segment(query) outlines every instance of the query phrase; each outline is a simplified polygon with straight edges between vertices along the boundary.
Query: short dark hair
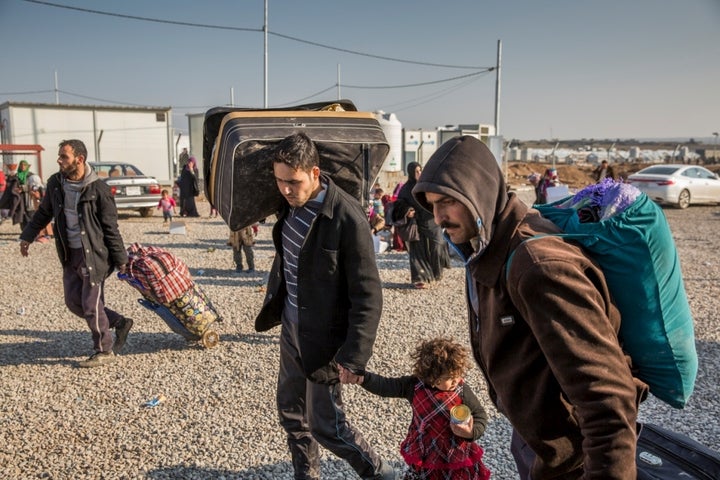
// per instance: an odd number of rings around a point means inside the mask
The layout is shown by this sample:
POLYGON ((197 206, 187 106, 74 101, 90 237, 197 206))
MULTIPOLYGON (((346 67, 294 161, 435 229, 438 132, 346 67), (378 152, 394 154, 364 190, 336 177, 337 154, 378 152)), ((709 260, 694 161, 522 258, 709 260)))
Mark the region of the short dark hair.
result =
POLYGON ((471 366, 468 349, 450 338, 438 337, 433 339, 424 341, 419 344, 410 356, 414 361, 413 374, 427 385, 431 386, 445 376, 462 377, 471 366))
POLYGON ((82 155, 87 161, 87 150, 85 144, 81 140, 75 139, 68 140, 63 140, 59 145, 60 150, 67 145, 71 147, 75 155, 78 156, 82 155))
POLYGON ((319 165, 319 153, 313 141, 303 132, 288 135, 275 146, 273 158, 273 164, 282 163, 296 170, 300 169, 304 171, 309 171, 314 167, 319 165))

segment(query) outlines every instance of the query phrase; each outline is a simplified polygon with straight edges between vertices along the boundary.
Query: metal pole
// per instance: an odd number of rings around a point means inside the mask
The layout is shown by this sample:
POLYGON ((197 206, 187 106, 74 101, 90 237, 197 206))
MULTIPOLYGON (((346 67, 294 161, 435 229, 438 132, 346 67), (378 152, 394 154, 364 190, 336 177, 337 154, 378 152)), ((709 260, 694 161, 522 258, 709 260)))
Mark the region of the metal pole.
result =
POLYGON ((337 64, 337 99, 339 100, 342 98, 341 93, 341 76, 340 71, 341 67, 340 64, 337 64))
POLYGON ((58 104, 59 104, 59 97, 58 78, 57 71, 54 72, 55 93, 55 103, 58 104))
POLYGON ((264 5, 264 108, 267 109, 268 107, 268 1, 270 0, 265 0, 264 5))
POLYGON ((495 111, 495 135, 500 137, 500 101, 501 79, 501 59, 502 45, 501 40, 498 40, 497 49, 496 79, 495 111))
POLYGON ((231 87, 230 90, 230 106, 233 107, 235 106, 234 99, 234 87, 231 87))

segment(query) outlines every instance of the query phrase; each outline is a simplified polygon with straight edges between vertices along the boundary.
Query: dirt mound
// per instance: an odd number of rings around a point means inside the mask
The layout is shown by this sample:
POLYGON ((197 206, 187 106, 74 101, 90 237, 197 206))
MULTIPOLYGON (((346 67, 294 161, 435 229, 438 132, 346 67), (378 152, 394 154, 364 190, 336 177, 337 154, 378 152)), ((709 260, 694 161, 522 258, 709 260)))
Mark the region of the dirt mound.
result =
MULTIPOLYGON (((559 179, 561 183, 569 186, 570 188, 577 189, 594 183, 592 172, 596 166, 588 164, 567 165, 565 164, 556 164, 559 179)), ((547 169, 552 167, 551 164, 532 162, 528 163, 524 162, 510 162, 507 167, 507 182, 511 187, 528 186, 531 184, 526 180, 530 174, 535 173, 541 174, 547 169)), ((618 178, 624 178, 650 165, 643 163, 619 163, 613 164, 613 168, 618 178)), ((705 166, 715 171, 720 170, 720 166, 705 166), (709 167, 719 167, 713 169, 709 167)))

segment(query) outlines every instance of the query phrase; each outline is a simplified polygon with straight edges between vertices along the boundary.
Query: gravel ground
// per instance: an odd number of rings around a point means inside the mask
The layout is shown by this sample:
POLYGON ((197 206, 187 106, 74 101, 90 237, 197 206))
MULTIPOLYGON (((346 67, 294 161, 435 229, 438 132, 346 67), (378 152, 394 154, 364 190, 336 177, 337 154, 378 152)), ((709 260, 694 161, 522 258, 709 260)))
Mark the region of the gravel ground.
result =
MULTIPOLYGON (((126 241, 166 247, 188 263, 195 281, 206 291, 226 321, 217 327, 222 339, 216 348, 204 349, 173 333, 158 316, 138 305, 136 290, 113 277, 106 282, 106 303, 136 321, 124 351, 116 364, 96 369, 76 369, 76 362, 91 354, 91 342, 86 325, 67 311, 62 300, 61 270, 52 244, 32 244, 29 258, 21 258, 17 241, 19 226, 0 225, 0 248, 3 264, 0 292, 0 478, 105 479, 292 479, 292 473, 284 438, 276 419, 274 394, 278 360, 278 330, 260 334, 253 331, 253 320, 262 303, 264 281, 273 255, 269 224, 261 227, 256 251, 257 275, 233 274, 232 253, 226 245, 227 229, 220 219, 188 219, 187 235, 169 235, 159 216, 144 219, 134 214, 121 216, 120 229, 126 241), (143 408, 142 403, 161 393, 168 399, 156 408, 143 408)), ((695 320, 700 369, 693 396, 685 410, 674 410, 652 397, 641 406, 641 418, 686 434, 720 452, 720 313, 720 207, 692 207, 686 210, 665 209, 681 257, 684 279, 695 320)), ((407 256, 396 252, 377 256, 384 289, 384 308, 370 369, 390 376, 410 372, 409 352, 420 338, 446 333, 466 342, 463 272, 456 263, 439 285, 421 292, 410 288, 407 256)), ((348 415, 383 456, 399 469, 404 464, 397 450, 409 424, 410 410, 405 401, 379 399, 352 385, 344 391, 348 415)), ((482 441, 486 463, 498 480, 517 477, 508 449, 510 425, 486 402, 491 420, 482 441)), ((323 479, 357 478, 345 463, 325 451, 322 469, 323 479)), ((482 399, 488 397, 479 370, 473 369, 466 378, 482 399)), ((200 203, 201 214, 208 215, 208 204, 200 203)))

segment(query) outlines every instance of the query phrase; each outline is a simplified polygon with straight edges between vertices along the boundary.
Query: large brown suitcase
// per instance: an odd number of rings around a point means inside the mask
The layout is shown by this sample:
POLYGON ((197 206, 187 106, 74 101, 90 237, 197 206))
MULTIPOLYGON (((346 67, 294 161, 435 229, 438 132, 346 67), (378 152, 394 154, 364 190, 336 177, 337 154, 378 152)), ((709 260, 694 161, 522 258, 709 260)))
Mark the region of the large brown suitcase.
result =
POLYGON ((269 109, 257 110, 223 107, 214 108, 206 112, 204 123, 203 154, 204 163, 205 195, 232 230, 239 230, 277 212, 283 200, 275 183, 272 167, 272 152, 274 145, 287 136, 297 132, 304 132, 314 141, 319 151, 321 171, 331 177, 336 184, 363 203, 367 202, 367 195, 389 151, 389 146, 381 126, 371 112, 358 112, 351 101, 342 100, 297 106, 286 109, 269 109))

